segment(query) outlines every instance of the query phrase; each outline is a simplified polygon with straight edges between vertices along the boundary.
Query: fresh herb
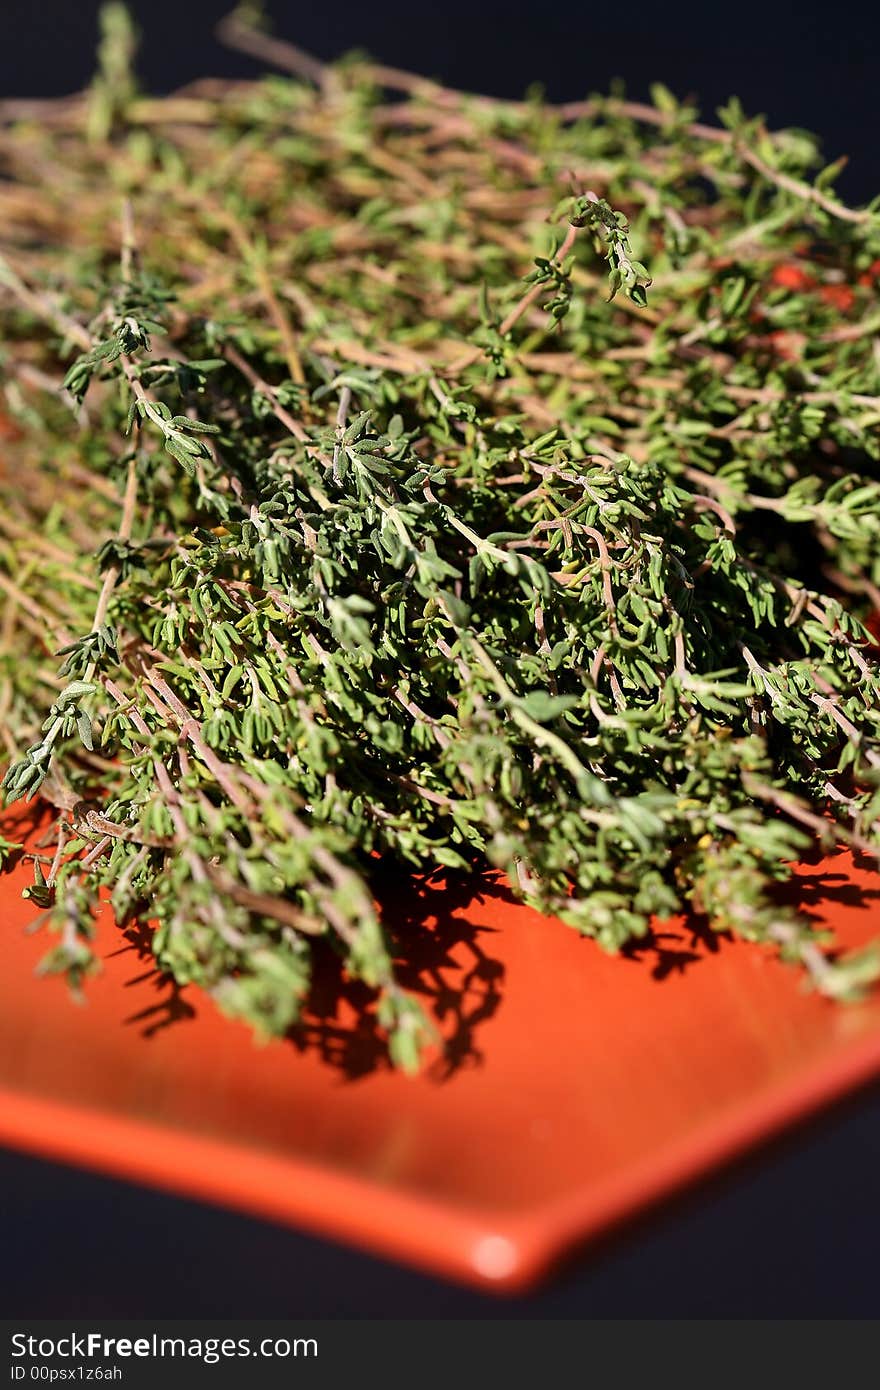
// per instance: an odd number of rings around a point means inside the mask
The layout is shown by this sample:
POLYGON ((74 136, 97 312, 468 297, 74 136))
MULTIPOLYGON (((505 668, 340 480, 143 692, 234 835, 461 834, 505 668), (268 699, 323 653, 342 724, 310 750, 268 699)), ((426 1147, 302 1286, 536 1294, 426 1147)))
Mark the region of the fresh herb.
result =
POLYGON ((134 36, 124 9, 104 10, 100 73, 87 94, 55 102, 0 104, 0 279, 6 440, 0 472, 0 581, 6 600, 0 652, 0 708, 10 755, 6 799, 38 796, 55 808, 56 853, 35 856, 34 898, 61 934, 47 965, 78 981, 92 969, 93 911, 106 888, 118 921, 147 920, 158 965, 266 1034, 283 1034, 298 1018, 316 951, 334 948, 372 989, 394 1060, 414 1068, 428 1027, 404 988, 370 886, 386 861, 405 873, 497 866, 521 898, 615 949, 683 907, 803 964, 824 994, 849 998, 880 973, 876 951, 841 959, 775 892, 810 845, 842 842, 874 856, 880 843, 880 672, 864 623, 880 605, 880 203, 858 210, 840 203, 809 135, 769 129, 731 102, 715 128, 659 86, 647 107, 613 94, 555 107, 465 95, 355 57, 330 69, 232 15, 224 35, 294 73, 246 83, 205 82, 160 99, 140 95, 131 70, 134 36))

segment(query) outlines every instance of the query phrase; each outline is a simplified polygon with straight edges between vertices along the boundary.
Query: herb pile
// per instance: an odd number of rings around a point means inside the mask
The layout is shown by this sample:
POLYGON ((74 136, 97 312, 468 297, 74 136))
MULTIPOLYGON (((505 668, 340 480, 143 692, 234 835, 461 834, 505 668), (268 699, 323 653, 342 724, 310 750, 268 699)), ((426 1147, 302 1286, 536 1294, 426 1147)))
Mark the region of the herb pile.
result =
POLYGON ((598 95, 561 107, 467 96, 355 57, 329 69, 233 15, 225 36, 293 73, 239 84, 205 81, 157 100, 140 94, 132 74, 133 34, 124 9, 104 10, 99 72, 89 92, 62 101, 0 104, 2 376, 0 717, 7 746, 6 800, 37 796, 53 806, 57 839, 34 859, 33 899, 59 934, 45 965, 78 983, 92 968, 93 911, 107 889, 118 921, 147 920, 158 965, 266 1034, 283 1034, 298 1018, 316 952, 334 948, 369 987, 394 1060, 414 1067, 429 1027, 401 984, 370 884, 386 863, 405 873, 497 866, 521 898, 614 949, 648 931, 651 919, 691 907, 719 930, 776 946, 830 996, 847 998, 880 974, 875 951, 841 959, 775 892, 812 842, 880 847, 880 670, 863 623, 880 605, 880 212, 843 206, 808 134, 769 131, 732 101, 712 127, 658 86, 650 106, 598 95))

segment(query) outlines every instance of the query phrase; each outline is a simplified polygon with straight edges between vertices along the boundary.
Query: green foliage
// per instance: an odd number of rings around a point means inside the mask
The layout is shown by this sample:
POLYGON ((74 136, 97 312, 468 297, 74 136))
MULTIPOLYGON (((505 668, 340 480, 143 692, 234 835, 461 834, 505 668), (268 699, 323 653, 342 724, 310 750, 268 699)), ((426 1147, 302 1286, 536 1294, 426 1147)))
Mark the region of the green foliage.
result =
POLYGON ((57 808, 59 855, 29 892, 60 933, 46 966, 80 984, 90 970, 93 909, 106 888, 119 921, 149 920, 158 965, 270 1036, 297 1022, 316 951, 332 949, 370 990, 395 1063, 413 1069, 429 1031, 379 921, 372 884, 383 861, 404 871, 496 865, 520 897, 616 950, 660 917, 691 906, 721 930, 776 947, 832 998, 854 997, 880 972, 876 952, 840 961, 774 891, 813 840, 880 846, 880 673, 863 624, 880 600, 880 397, 877 212, 842 206, 808 136, 768 130, 731 102, 716 130, 658 86, 652 108, 596 96, 567 109, 458 97, 426 82, 389 104, 382 72, 356 57, 327 74, 301 55, 295 61, 319 86, 282 78, 148 101, 136 95, 128 20, 111 6, 94 89, 53 109, 52 120, 0 126, 8 178, 0 186, 0 301, 5 323, 4 410, 19 432, 0 478, 0 572, 10 604, 0 649, 0 704, 17 750, 3 783, 8 801, 39 794, 57 808))
POLYGON ((640 307, 647 306, 647 290, 652 283, 645 266, 632 258, 628 224, 623 212, 615 211, 605 200, 589 193, 575 200, 569 216, 570 224, 576 227, 587 227, 595 231, 606 245, 605 256, 609 266, 610 300, 623 287, 630 299, 640 307))

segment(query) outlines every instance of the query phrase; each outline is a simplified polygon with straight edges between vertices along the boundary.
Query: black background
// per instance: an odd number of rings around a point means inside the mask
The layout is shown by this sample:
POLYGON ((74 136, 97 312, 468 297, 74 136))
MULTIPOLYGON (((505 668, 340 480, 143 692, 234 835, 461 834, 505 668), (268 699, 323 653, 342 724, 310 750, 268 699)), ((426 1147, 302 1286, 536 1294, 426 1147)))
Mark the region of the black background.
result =
MULTIPOLYGON (((864 1317, 880 1315, 877 1178, 880 1161, 880 1090, 874 1089, 575 1261, 545 1293, 511 1302, 470 1293, 323 1242, 226 1213, 0 1151, 0 1313, 25 1317, 298 1316, 864 1317)), ((866 201, 880 190, 876 75, 880 38, 880 10, 803 2, 795 8, 745 0, 726 7, 703 3, 527 4, 520 0, 446 0, 442 5, 386 0, 300 5, 277 0, 271 7, 276 31, 327 59, 358 46, 378 58, 462 86, 517 98, 537 80, 553 99, 578 98, 620 76, 636 98, 657 78, 680 95, 698 94, 707 116, 733 93, 773 126, 796 125, 820 133, 829 160, 845 152, 852 157, 840 186, 849 199, 866 201)), ((0 96, 58 95, 81 87, 91 74, 97 5, 79 0, 0 0, 0 96)), ((145 32, 139 68, 145 87, 163 92, 200 75, 252 76, 257 64, 218 45, 210 32, 227 7, 220 0, 139 0, 132 6, 145 32)))
MULTIPOLYGON (((880 49, 880 7, 800 0, 791 6, 776 0, 739 0, 728 5, 689 0, 652 4, 642 0, 595 3, 585 0, 538 4, 531 0, 334 0, 326 3, 267 0, 275 31, 328 60, 353 48, 367 49, 377 59, 475 90, 519 98, 533 81, 541 83, 552 100, 576 99, 623 77, 632 96, 645 97, 650 81, 661 80, 680 96, 697 94, 707 115, 736 92, 751 112, 766 114, 772 126, 795 125, 821 134, 829 160, 847 152, 853 159, 842 186, 853 199, 872 197, 880 187, 877 147, 877 60, 880 49)), ((0 91, 4 95, 60 94, 83 86, 92 73, 97 7, 95 0, 0 0, 0 91)), ((213 37, 212 28, 231 6, 231 0, 129 0, 144 35, 139 66, 145 87, 162 92, 202 74, 253 77, 259 66, 245 56, 229 53, 213 37)))

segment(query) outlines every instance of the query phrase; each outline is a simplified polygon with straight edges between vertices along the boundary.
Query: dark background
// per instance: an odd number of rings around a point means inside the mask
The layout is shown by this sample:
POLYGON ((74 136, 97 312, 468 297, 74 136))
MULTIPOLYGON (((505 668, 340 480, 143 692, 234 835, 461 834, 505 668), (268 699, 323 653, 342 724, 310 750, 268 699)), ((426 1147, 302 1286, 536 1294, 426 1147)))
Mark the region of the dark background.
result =
MULTIPOLYGON (((475 90, 518 98, 536 81, 553 100, 576 99, 623 77, 632 96, 646 97, 649 83, 659 79, 680 96, 697 94, 707 115, 736 92, 750 112, 766 114, 772 126, 795 125, 821 134, 829 160, 847 152, 853 159, 842 186, 851 198, 869 200, 880 188, 876 87, 880 29, 880 7, 799 0, 795 6, 776 0, 741 0, 725 5, 696 0, 542 3, 531 0, 310 0, 266 0, 275 31, 327 60, 354 48, 366 49, 377 59, 475 90)), ((59 94, 82 87, 92 75, 97 6, 94 0, 0 0, 0 93, 5 96, 59 94)), ((129 0, 143 32, 140 69, 145 87, 163 92, 203 74, 248 77, 259 71, 257 63, 222 48, 212 36, 213 25, 232 7, 232 0, 129 0)))
MULTIPOLYGON (((0 1314, 25 1317, 300 1316, 868 1317, 880 1314, 877 1177, 880 1160, 880 1090, 875 1088, 571 1263, 551 1288, 529 1299, 501 1301, 454 1288, 330 1244, 226 1213, 0 1151, 0 1314)), ((380 59, 465 87, 517 98, 535 80, 556 100, 579 98, 621 76, 638 99, 657 78, 679 95, 698 94, 706 115, 737 92, 748 111, 765 113, 771 126, 795 125, 820 133, 829 162, 844 152, 852 156, 840 189, 852 201, 866 201, 880 190, 876 71, 880 40, 880 10, 800 2, 796 8, 744 0, 726 7, 690 2, 534 5, 520 0, 444 0, 443 5, 400 0, 341 0, 303 5, 276 0, 270 7, 276 31, 327 59, 358 46, 380 59)), ((98 6, 86 0, 0 0, 0 96, 58 95, 80 88, 91 75, 98 6)), ((145 87, 163 92, 200 75, 253 76, 258 65, 217 45, 210 31, 228 7, 220 0, 134 0, 144 36, 139 68, 145 87)))

